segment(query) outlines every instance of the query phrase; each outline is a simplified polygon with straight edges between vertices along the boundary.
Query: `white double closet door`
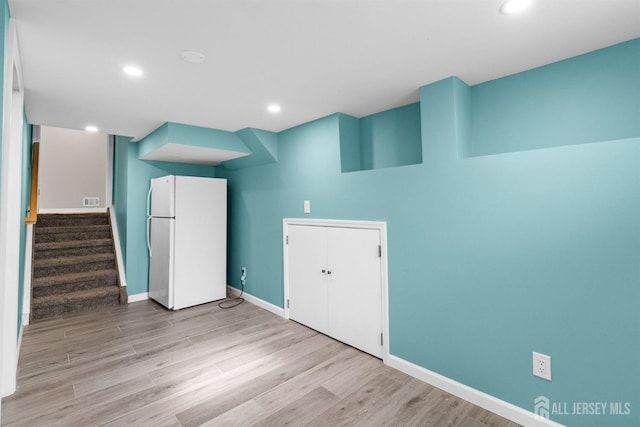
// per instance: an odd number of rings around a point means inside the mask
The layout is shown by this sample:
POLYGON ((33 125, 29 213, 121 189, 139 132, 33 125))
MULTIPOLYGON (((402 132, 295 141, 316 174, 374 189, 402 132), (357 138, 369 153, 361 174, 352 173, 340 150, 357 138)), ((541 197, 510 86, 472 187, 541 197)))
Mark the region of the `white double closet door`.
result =
POLYGON ((289 318, 382 359, 382 291, 380 245, 380 230, 372 229, 295 225, 288 225, 288 248, 289 318))

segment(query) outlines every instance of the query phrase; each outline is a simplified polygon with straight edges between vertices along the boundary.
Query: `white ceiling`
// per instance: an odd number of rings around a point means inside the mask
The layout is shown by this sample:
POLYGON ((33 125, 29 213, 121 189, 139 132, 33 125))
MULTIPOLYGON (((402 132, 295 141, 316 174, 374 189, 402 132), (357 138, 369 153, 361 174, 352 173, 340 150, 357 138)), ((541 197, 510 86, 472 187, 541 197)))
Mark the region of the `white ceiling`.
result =
POLYGON ((93 123, 103 132, 140 138, 167 121, 234 131, 247 127, 277 131, 339 111, 359 117, 418 100, 418 87, 454 74, 471 85, 536 67, 627 40, 640 37, 640 0, 536 0, 527 13, 506 16, 499 13, 500 0, 10 0, 10 11, 17 24, 26 94, 26 110, 29 123, 77 129, 93 123), (182 50, 195 50, 206 54, 206 62, 196 65, 180 60, 182 50), (146 71, 143 78, 135 80, 120 72, 125 64, 137 64, 146 71), (283 110, 275 116, 265 110, 270 102, 280 103, 283 110))

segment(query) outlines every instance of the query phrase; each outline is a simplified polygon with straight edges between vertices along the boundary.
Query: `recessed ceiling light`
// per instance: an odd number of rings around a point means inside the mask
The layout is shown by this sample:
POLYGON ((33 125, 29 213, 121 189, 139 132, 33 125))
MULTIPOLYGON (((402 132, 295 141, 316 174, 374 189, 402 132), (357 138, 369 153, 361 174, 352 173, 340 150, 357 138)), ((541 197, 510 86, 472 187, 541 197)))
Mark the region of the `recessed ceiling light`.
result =
POLYGON ((526 9, 532 4, 532 0, 506 0, 500 8, 500 12, 504 14, 513 14, 521 12, 526 9))
POLYGON ((182 52, 181 53, 181 57, 185 62, 194 63, 202 63, 206 58, 204 54, 200 52, 194 51, 190 51, 186 50, 182 52))
POLYGON ((274 104, 270 104, 269 106, 268 104, 267 110, 272 113, 277 113, 281 111, 281 109, 280 105, 274 104))
POLYGON ((143 74, 143 70, 135 66, 126 66, 124 67, 123 68, 123 72, 128 75, 134 77, 141 77, 143 74))
POLYGON ((89 132, 97 132, 98 130, 97 126, 89 125, 85 127, 85 130, 89 132))

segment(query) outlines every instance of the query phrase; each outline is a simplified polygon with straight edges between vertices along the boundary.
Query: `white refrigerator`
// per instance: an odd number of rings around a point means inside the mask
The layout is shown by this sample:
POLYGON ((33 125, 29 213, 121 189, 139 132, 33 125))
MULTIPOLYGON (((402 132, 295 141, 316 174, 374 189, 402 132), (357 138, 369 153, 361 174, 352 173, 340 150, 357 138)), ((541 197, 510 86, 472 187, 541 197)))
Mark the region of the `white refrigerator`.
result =
POLYGON ((226 294, 227 210, 227 183, 225 179, 179 176, 170 175, 151 180, 147 206, 147 241, 150 258, 149 283, 149 297, 170 309, 176 310, 225 298, 226 294))

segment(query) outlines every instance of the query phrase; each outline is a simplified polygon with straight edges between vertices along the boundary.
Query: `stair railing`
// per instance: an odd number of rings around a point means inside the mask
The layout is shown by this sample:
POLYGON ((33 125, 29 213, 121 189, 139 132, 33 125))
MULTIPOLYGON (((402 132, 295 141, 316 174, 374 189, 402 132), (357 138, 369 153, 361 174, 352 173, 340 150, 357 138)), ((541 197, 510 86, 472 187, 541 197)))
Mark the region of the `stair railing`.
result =
POLYGON ((34 224, 37 222, 38 202, 38 178, 39 156, 39 142, 35 142, 33 145, 32 154, 31 186, 30 195, 30 203, 28 212, 28 216, 24 219, 27 224, 34 224))

